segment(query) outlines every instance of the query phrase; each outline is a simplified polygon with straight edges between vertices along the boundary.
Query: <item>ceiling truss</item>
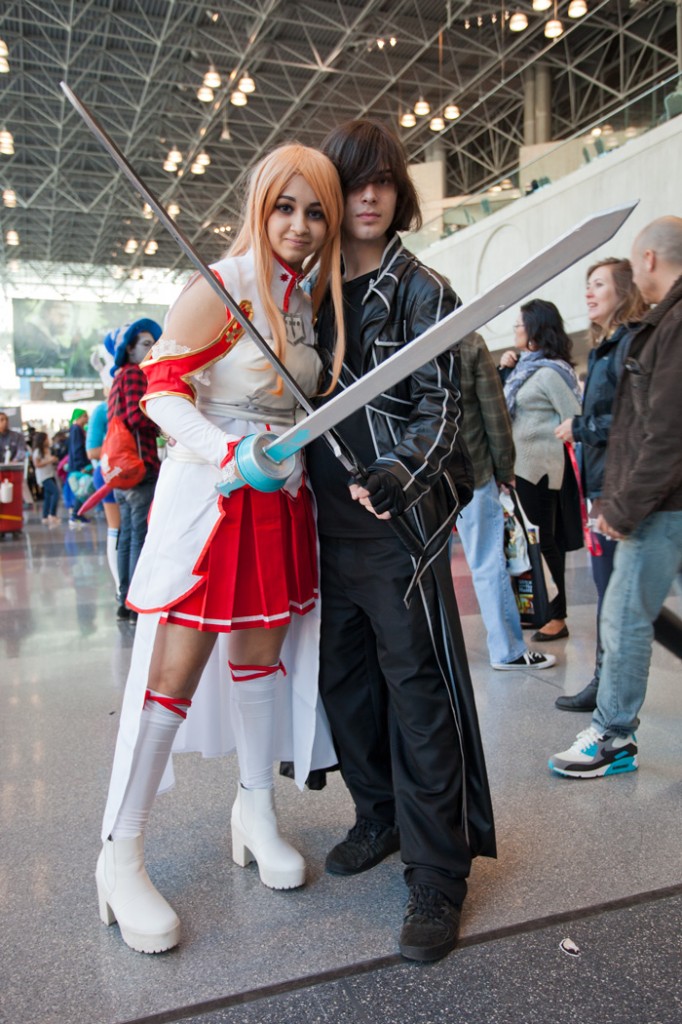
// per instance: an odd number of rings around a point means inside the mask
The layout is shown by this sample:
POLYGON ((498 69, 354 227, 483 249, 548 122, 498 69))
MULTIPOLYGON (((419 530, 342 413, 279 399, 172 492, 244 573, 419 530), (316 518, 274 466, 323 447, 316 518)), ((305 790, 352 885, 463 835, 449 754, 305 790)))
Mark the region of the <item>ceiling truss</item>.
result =
POLYGON ((117 268, 137 275, 144 267, 185 269, 187 262, 158 222, 142 218, 142 203, 62 95, 58 83, 64 79, 86 103, 161 202, 180 205, 179 224, 207 261, 224 251, 227 225, 235 229, 249 167, 272 147, 292 139, 318 146, 331 126, 349 118, 368 116, 390 121, 400 133, 412 162, 428 159, 437 151, 445 154, 448 194, 472 194, 517 169, 519 148, 524 142, 524 83, 542 61, 551 75, 551 138, 568 138, 607 117, 638 117, 637 108, 617 114, 633 97, 676 74, 676 6, 667 0, 589 0, 590 12, 578 21, 567 19, 567 0, 558 0, 558 11, 567 31, 552 43, 542 35, 546 15, 535 14, 527 0, 507 8, 493 0, 232 0, 226 1, 177 0, 6 0, 0 19, 0 36, 9 47, 10 74, 0 76, 0 128, 13 132, 15 155, 0 156, 0 190, 13 189, 18 199, 14 210, 0 206, 0 274, 6 283, 21 262, 117 268), (441 133, 430 132, 427 117, 408 130, 397 128, 397 116, 423 95, 436 111, 453 102, 463 113, 441 133), (256 82, 256 91, 242 109, 229 104, 230 92, 246 69, 256 82), (211 105, 200 102, 195 95, 210 64, 223 79, 211 105), (529 29, 516 35, 508 30, 508 14, 518 8, 528 13, 529 29), (167 173, 161 166, 172 145, 185 156, 178 173, 167 173), (204 149, 212 158, 201 178, 188 171, 194 157, 204 149), (8 247, 4 238, 11 228, 20 234, 20 246, 8 247), (128 237, 139 241, 135 254, 123 253, 128 237), (158 241, 156 255, 144 255, 145 242, 158 241))

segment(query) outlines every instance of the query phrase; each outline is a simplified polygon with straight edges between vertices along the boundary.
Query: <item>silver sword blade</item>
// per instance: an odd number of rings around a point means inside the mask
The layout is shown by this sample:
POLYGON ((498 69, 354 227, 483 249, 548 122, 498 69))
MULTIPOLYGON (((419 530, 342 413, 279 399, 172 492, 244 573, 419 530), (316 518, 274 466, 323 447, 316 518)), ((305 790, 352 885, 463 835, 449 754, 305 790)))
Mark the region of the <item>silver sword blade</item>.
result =
POLYGON ((405 345, 401 350, 373 369, 266 447, 263 451, 276 462, 283 460, 341 422, 354 412, 483 325, 612 238, 638 204, 637 200, 588 217, 488 290, 427 329, 422 335, 405 345))
POLYGON ((305 410, 312 414, 313 408, 308 397, 260 333, 246 316, 235 300, 215 276, 154 194, 136 173, 124 155, 83 102, 76 95, 63 80, 60 87, 71 104, 100 143, 108 152, 118 167, 149 205, 161 222, 196 268, 261 352, 276 370, 290 391, 305 410))

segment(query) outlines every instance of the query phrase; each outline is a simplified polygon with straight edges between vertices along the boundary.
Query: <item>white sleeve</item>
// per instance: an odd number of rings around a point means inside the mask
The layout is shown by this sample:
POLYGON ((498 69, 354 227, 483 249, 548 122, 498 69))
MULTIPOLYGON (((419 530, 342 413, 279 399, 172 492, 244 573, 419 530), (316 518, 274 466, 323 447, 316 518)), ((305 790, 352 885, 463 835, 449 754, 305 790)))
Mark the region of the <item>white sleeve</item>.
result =
POLYGON ((166 395, 147 399, 145 406, 146 413, 160 428, 166 434, 202 458, 220 468, 228 453, 227 444, 240 440, 239 436, 226 433, 206 419, 196 408, 193 403, 179 396, 166 395))

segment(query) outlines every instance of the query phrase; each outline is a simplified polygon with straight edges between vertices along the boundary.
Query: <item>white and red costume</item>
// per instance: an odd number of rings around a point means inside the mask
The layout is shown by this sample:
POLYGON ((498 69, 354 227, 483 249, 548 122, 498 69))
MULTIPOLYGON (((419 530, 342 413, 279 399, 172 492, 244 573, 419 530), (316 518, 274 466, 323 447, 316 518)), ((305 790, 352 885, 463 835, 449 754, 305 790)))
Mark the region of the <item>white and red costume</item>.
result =
MULTIPOLYGON (((105 839, 111 832, 130 776, 156 631, 160 620, 220 633, 192 703, 192 710, 178 732, 173 751, 200 751, 206 756, 224 755, 235 748, 230 712, 227 636, 232 629, 290 625, 281 655, 287 674, 278 682, 274 760, 294 760, 296 782, 302 787, 310 769, 334 765, 336 756, 317 688, 319 624, 316 545, 311 497, 299 457, 297 467, 283 490, 269 496, 245 487, 224 498, 214 488, 227 475, 235 444, 245 435, 271 429, 280 432, 294 422, 299 406, 256 346, 228 312, 225 330, 209 345, 196 349, 162 337, 142 365, 148 377, 145 411, 171 438, 156 489, 147 536, 129 592, 128 604, 140 613, 126 689, 102 834, 105 839)), ((303 390, 310 395, 317 390, 322 366, 313 344, 312 306, 296 272, 274 257, 271 292, 285 319, 287 341, 284 362, 303 390)), ((271 328, 260 306, 252 253, 219 262, 212 268, 266 340, 271 328)), ((168 789, 174 782, 171 760, 158 790, 168 789)))

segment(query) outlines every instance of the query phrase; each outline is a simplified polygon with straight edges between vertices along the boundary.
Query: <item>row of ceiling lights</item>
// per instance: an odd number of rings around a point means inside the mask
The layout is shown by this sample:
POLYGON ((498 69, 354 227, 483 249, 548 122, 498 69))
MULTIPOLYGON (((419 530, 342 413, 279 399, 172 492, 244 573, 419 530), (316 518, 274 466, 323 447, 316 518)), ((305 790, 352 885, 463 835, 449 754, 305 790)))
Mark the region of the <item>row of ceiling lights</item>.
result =
MULTIPOLYGON (((179 166, 183 159, 183 155, 179 149, 174 146, 169 151, 163 164, 163 169, 170 173, 177 173, 179 166)), ((206 151, 202 151, 196 155, 190 167, 190 172, 195 175, 200 175, 205 173, 206 168, 210 165, 211 161, 210 155, 206 151)))
MULTIPOLYGON (((6 155, 10 156, 14 154, 14 142, 12 133, 8 130, 3 128, 0 132, 0 155, 6 155)), ((9 59, 9 50, 6 42, 0 38, 0 74, 10 73, 9 59)), ((8 208, 15 208, 17 204, 17 197, 13 189, 3 189, 3 204, 8 208)), ((15 229, 6 230, 5 241, 8 246, 18 246, 21 238, 15 229)))
MULTIPOLYGON (((215 91, 222 86, 222 78, 214 65, 210 65, 204 76, 203 81, 197 92, 197 99, 205 103, 212 103, 215 98, 215 91)), ((245 106, 248 102, 248 96, 256 91, 256 85, 252 78, 246 70, 237 83, 237 88, 231 92, 230 97, 231 104, 238 107, 245 106)))
MULTIPOLYGON (((14 142, 12 134, 9 130, 3 128, 0 132, 0 155, 14 155, 14 142)), ((0 38, 0 74, 10 73, 9 59, 9 49, 6 42, 0 38)), ((3 204, 8 208, 14 208, 17 204, 16 193, 11 189, 4 189, 3 194, 3 204)), ((11 229, 6 231, 5 241, 8 246, 18 246, 20 242, 19 233, 15 230, 11 229)))
MULTIPOLYGON (((529 23, 527 13, 517 9, 512 13, 505 11, 502 19, 508 22, 508 29, 513 32, 520 32, 525 30, 529 23)), ((588 9, 586 0, 570 0, 567 11, 568 17, 574 19, 582 18, 587 13, 588 9)), ((554 38, 563 33, 563 26, 557 16, 556 3, 554 3, 555 10, 554 17, 546 23, 544 33, 547 38, 554 38)), ((464 20, 464 30, 469 30, 475 25, 480 28, 485 26, 487 17, 480 15, 473 17, 469 17, 464 20)), ((554 0, 532 0, 532 11, 539 13, 549 10, 553 4, 554 0)), ((494 12, 490 17, 491 24, 497 23, 499 16, 494 12)))
MULTIPOLYGON (((532 0, 533 11, 540 12, 549 10, 554 2, 554 18, 547 21, 544 30, 545 38, 556 38, 564 32, 563 25, 557 16, 557 0, 532 0)), ((418 117, 426 117, 431 113, 431 106, 421 95, 411 110, 404 110, 399 116, 399 125, 404 128, 411 128, 416 125, 418 117)), ((455 104, 448 104, 443 110, 442 114, 436 114, 429 122, 429 128, 435 132, 443 131, 447 121, 456 121, 461 115, 461 109, 455 104)), ((528 28, 528 16, 519 10, 513 13, 505 12, 505 17, 508 21, 509 31, 520 32, 528 28)), ((585 15, 588 11, 586 0, 570 0, 567 13, 570 18, 579 18, 585 15)), ((484 20, 480 16, 476 22, 481 26, 484 20)), ((469 28, 471 23, 468 18, 464 27, 469 28)), ((493 20, 497 21, 497 16, 493 14, 493 20)))
MULTIPOLYGON (((431 111, 431 105, 421 96, 415 104, 413 110, 406 110, 400 114, 399 121, 401 127, 407 128, 411 128, 415 126, 417 122, 417 117, 425 117, 429 115, 431 111)), ((429 126, 432 131, 442 131, 445 127, 445 121, 453 121, 457 119, 461 116, 461 109, 455 104, 448 104, 444 109, 442 115, 438 114, 431 118, 429 126)))
MULTIPOLYGON (((139 247, 139 243, 136 239, 131 237, 126 242, 124 248, 124 252, 130 255, 135 253, 139 247)), ((144 247, 144 253, 147 255, 154 255, 158 250, 158 242, 152 239, 147 242, 144 247)))
MULTIPOLYGON (((124 252, 130 255, 136 253, 140 244, 135 238, 131 237, 126 242, 124 246, 124 252)), ((158 241, 151 239, 146 242, 143 250, 146 255, 155 255, 158 250, 158 241)), ((178 217, 181 211, 179 205, 175 202, 170 202, 166 208, 167 213, 174 220, 178 217)), ((142 208, 142 217, 146 220, 152 219, 154 215, 153 211, 149 204, 145 202, 142 208)), ((180 160, 181 155, 178 154, 180 160)))
MULTIPOLYGON (((545 37, 551 39, 556 38, 563 34, 564 29, 563 24, 559 19, 557 13, 557 0, 554 0, 554 17, 548 20, 543 28, 545 37)), ((509 18, 508 28, 512 32, 523 32, 528 26, 528 17, 524 12, 516 10, 509 18)), ((572 19, 577 19, 586 16, 588 9, 586 0, 570 0, 567 11, 568 17, 572 19)), ((552 0, 532 0, 532 10, 539 13, 549 10, 552 6, 552 0)))

